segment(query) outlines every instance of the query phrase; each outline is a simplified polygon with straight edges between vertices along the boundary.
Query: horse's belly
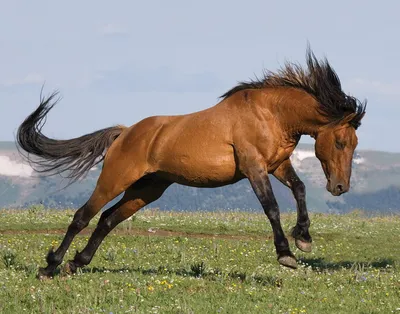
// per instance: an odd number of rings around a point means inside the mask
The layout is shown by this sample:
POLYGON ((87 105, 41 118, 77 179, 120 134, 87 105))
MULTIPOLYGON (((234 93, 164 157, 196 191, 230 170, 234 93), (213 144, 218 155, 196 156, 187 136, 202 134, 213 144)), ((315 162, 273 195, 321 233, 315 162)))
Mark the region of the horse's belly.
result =
POLYGON ((196 156, 190 156, 186 155, 175 156, 169 160, 161 163, 158 173, 164 178, 183 185, 198 187, 214 187, 234 183, 242 178, 238 172, 233 154, 225 155, 207 155, 199 154, 196 156))

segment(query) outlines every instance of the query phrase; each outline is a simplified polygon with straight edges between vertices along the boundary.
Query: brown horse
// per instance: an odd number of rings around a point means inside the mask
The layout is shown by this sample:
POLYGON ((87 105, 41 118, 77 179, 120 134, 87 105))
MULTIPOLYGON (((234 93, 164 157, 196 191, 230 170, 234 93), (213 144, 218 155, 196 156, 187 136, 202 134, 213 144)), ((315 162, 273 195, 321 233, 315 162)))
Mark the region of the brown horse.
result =
POLYGON ((265 72, 263 78, 241 83, 222 96, 223 100, 211 108, 202 111, 180 116, 156 116, 147 118, 129 127, 117 126, 104 129, 70 140, 55 140, 47 137, 41 133, 42 121, 57 101, 55 92, 49 98, 42 98, 39 106, 18 128, 17 141, 21 149, 35 157, 23 154, 38 171, 52 174, 66 171, 72 182, 86 174, 88 170, 100 161, 104 160, 103 168, 94 191, 89 200, 76 213, 61 244, 55 252, 51 250, 47 256, 47 267, 39 270, 39 276, 52 276, 63 258, 73 239, 107 203, 124 191, 124 196, 118 203, 102 213, 97 226, 84 249, 65 265, 66 270, 73 273, 79 268, 89 264, 102 241, 113 228, 145 206, 158 199, 169 186, 174 183, 196 187, 216 187, 232 184, 244 178, 249 180, 271 224, 279 263, 295 269, 297 264, 281 226, 279 209, 271 187, 269 174, 273 175, 291 189, 297 202, 298 219, 291 233, 299 250, 307 252, 311 251, 310 223, 305 202, 305 187, 294 171, 289 158, 303 134, 310 135, 316 140, 315 149, 327 179, 327 191, 336 196, 349 191, 353 153, 357 144, 356 130, 365 113, 366 104, 342 92, 340 80, 326 59, 318 61, 308 47, 306 70, 297 64, 288 63, 276 73, 265 72))

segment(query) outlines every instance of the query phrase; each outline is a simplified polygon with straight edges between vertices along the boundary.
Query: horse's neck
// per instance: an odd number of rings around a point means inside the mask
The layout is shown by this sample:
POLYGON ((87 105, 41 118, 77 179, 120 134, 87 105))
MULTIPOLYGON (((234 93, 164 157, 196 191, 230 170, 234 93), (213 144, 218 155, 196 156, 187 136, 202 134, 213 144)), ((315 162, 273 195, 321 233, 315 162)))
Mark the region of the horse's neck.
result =
POLYGON ((289 90, 287 93, 283 92, 279 97, 275 97, 279 101, 270 102, 269 106, 274 116, 277 117, 283 130, 288 134, 297 138, 298 136, 305 135, 315 136, 320 128, 330 122, 327 118, 321 115, 318 109, 319 104, 313 97, 294 91, 289 90))

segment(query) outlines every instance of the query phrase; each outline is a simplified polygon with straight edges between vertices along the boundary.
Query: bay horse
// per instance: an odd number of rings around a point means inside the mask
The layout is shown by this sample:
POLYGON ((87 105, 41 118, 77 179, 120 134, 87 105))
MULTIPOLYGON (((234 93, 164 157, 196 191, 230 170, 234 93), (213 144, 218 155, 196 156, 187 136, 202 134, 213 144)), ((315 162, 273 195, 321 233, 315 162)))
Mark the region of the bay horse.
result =
POLYGON ((244 178, 248 179, 272 227, 278 262, 285 267, 296 268, 297 262, 289 247, 288 241, 281 226, 279 208, 270 183, 269 175, 273 175, 291 189, 297 204, 297 222, 291 233, 298 249, 310 253, 312 240, 309 231, 310 222, 306 207, 305 187, 293 168, 289 158, 303 134, 315 138, 315 155, 320 161, 327 180, 326 188, 334 197, 349 191, 353 154, 358 142, 356 132, 365 113, 366 103, 344 93, 338 76, 326 58, 318 60, 308 46, 306 53, 306 67, 288 61, 277 72, 263 71, 263 78, 242 82, 221 96, 222 100, 212 107, 198 112, 182 115, 148 117, 129 127, 119 125, 107 128, 69 140, 57 140, 46 137, 41 131, 45 117, 59 100, 57 90, 47 97, 41 97, 40 105, 24 121, 18 128, 16 139, 21 154, 38 172, 52 174, 66 173, 72 183, 84 175, 95 165, 103 160, 103 167, 93 193, 87 202, 77 210, 57 251, 50 250, 46 258, 47 266, 39 269, 39 278, 52 277, 74 238, 105 205, 123 192, 122 200, 101 213, 99 221, 85 248, 64 265, 66 272, 75 273, 78 268, 89 264, 100 244, 113 228, 145 206, 158 199, 172 183, 196 187, 218 187, 235 183, 244 178))

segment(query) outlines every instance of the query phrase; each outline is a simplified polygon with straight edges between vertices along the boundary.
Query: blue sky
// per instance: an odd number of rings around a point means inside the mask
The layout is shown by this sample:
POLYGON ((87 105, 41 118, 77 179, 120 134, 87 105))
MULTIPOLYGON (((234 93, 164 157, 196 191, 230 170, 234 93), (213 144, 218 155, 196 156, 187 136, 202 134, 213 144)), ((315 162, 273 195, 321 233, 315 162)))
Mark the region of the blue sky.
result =
MULTIPOLYGON (((359 131, 359 148, 400 152, 400 144, 396 128, 400 114, 400 79, 397 72, 400 67, 400 43, 398 33, 400 29, 400 2, 392 1, 382 2, 350 1, 335 1, 323 3, 319 1, 192 1, 92 1, 1 1, 0 22, 0 140, 12 140, 19 124, 38 104, 41 86, 45 81, 45 94, 57 87, 64 99, 50 113, 44 130, 47 135, 58 138, 69 138, 118 123, 130 125, 150 115, 182 114, 207 108, 217 103, 218 97, 238 82, 259 75, 264 68, 275 70, 286 60, 304 62, 307 39, 318 57, 326 56, 340 76, 345 91, 361 99, 368 98, 367 114, 359 131)), ((302 142, 313 142, 309 139, 302 142)))

